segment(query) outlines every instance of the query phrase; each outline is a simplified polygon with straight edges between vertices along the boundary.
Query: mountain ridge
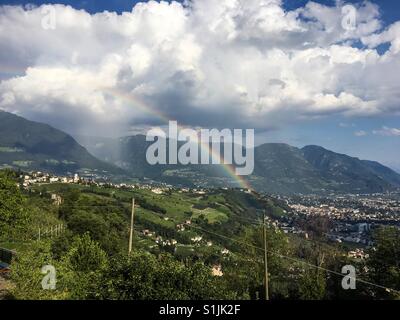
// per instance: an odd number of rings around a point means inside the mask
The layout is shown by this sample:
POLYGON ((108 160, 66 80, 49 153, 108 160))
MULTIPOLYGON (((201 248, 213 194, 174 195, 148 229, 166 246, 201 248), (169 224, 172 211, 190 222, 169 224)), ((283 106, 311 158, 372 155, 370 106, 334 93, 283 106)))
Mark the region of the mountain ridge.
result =
MULTIPOLYGON (((377 162, 365 160, 334 152, 319 146, 312 145, 301 148, 294 147, 284 143, 267 143, 255 147, 255 167, 253 175, 244 178, 257 190, 272 193, 314 193, 325 192, 375 193, 392 190, 400 187, 400 175, 391 169, 377 162), (339 172, 335 172, 335 163, 342 163, 343 167, 339 172), (347 166, 354 166, 353 173, 347 166)), ((235 181, 229 181, 229 177, 223 174, 223 170, 218 170, 216 166, 198 166, 194 165, 184 166, 177 165, 167 166, 149 166, 145 160, 145 151, 152 142, 145 142, 145 135, 135 135, 113 139, 107 138, 114 151, 118 150, 119 154, 113 154, 110 158, 114 159, 114 164, 119 165, 123 164, 123 168, 140 177, 146 176, 150 178, 165 181, 169 181, 176 179, 180 182, 186 180, 190 186, 235 186, 235 181), (118 148, 114 146, 120 141, 118 148)), ((100 143, 101 147, 95 147, 102 138, 96 138, 96 144, 93 140, 82 144, 88 147, 89 151, 103 160, 108 160, 103 156, 112 154, 112 150, 108 150, 105 144, 100 143)))
POLYGON ((121 169, 107 163, 101 161, 92 155, 71 136, 47 124, 28 120, 15 114, 0 110, 0 167, 10 167, 22 169, 29 169, 47 171, 58 173, 76 172, 85 169, 91 171, 100 173, 119 174, 123 173, 121 169))
MULTIPOLYGON (((162 165, 152 166, 146 162, 146 149, 153 143, 146 141, 145 135, 135 135, 117 138, 81 137, 75 139, 71 136, 47 124, 31 121, 16 115, 0 110, 0 167, 12 167, 24 170, 30 169, 58 173, 83 172, 125 179, 136 178, 142 179, 146 178, 179 186, 200 187, 244 187, 220 165, 162 165)), ((393 170, 375 161, 364 160, 331 151, 319 146, 311 145, 299 148, 283 143, 265 143, 254 148, 255 164, 253 175, 243 177, 251 187, 258 191, 277 194, 353 193, 377 193, 400 189, 400 175, 393 170)))

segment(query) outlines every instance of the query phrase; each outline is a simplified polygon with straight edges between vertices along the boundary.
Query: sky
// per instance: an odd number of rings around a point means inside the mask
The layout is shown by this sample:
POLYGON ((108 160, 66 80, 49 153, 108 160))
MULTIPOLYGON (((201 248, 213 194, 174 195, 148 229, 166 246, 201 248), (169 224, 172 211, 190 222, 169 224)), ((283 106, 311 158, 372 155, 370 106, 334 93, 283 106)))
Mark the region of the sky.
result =
POLYGON ((380 161, 400 172, 400 2, 392 0, 370 1, 244 0, 195 0, 175 2, 142 2, 122 0, 96 1, 40 1, 0 0, 0 109, 18 114, 29 119, 47 123, 74 135, 114 136, 146 131, 151 127, 164 125, 170 120, 176 120, 182 125, 194 127, 256 129, 257 142, 283 142, 300 147, 313 144, 361 158, 380 161))

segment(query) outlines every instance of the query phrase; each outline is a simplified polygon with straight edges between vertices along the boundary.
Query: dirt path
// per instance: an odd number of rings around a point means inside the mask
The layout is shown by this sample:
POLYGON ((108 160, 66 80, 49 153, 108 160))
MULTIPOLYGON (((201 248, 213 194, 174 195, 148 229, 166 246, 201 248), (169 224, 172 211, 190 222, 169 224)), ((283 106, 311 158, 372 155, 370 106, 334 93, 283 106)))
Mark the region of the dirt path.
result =
POLYGON ((10 281, 9 281, 5 279, 1 276, 0 277, 0 300, 1 300, 5 299, 8 293, 9 287, 10 289, 10 281))

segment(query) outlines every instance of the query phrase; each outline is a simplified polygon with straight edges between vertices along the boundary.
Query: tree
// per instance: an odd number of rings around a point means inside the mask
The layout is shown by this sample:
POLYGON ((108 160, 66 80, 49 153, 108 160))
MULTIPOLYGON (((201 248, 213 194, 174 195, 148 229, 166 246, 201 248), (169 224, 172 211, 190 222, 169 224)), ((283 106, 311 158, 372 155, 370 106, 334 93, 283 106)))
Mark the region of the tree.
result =
MULTIPOLYGON (((252 299, 260 298, 264 299, 265 286, 264 283, 264 253, 263 228, 259 226, 255 227, 250 227, 246 226, 238 238, 238 242, 231 245, 234 252, 243 252, 243 255, 232 259, 231 263, 223 262, 227 265, 226 272, 226 277, 229 278, 229 282, 232 289, 242 296, 249 294, 252 299)), ((271 226, 267 226, 267 233, 268 266, 270 295, 272 299, 283 298, 288 298, 290 281, 288 277, 288 268, 287 261, 280 256, 288 256, 290 251, 289 241, 285 234, 271 226)))
POLYGON ((106 222, 102 214, 89 211, 76 210, 69 219, 67 224, 69 229, 75 234, 81 235, 88 233, 92 239, 98 242, 102 248, 110 255, 121 250, 120 246, 124 235, 123 231, 119 230, 123 224, 119 223, 121 219, 118 215, 111 213, 107 215, 115 220, 110 219, 106 222))
POLYGON ((169 255, 163 255, 158 258, 148 253, 140 251, 135 251, 132 255, 126 256, 120 256, 113 259, 110 269, 101 282, 103 284, 102 293, 102 298, 106 299, 129 300, 161 300, 165 299, 176 300, 187 300, 194 299, 198 300, 207 299, 227 299, 236 297, 233 293, 228 291, 222 280, 216 277, 212 276, 210 268, 200 263, 187 267, 183 264, 175 260, 169 255))
POLYGON ((20 237, 23 233, 21 231, 26 225, 28 219, 26 211, 24 209, 24 199, 15 180, 12 178, 12 174, 8 171, 2 171, 0 174, 0 238, 3 236, 10 238, 20 237))
POLYGON ((108 259, 106 253, 102 250, 97 242, 91 239, 89 234, 87 233, 82 236, 77 236, 74 241, 70 249, 62 260, 63 270, 65 275, 64 278, 65 282, 64 284, 70 293, 70 299, 93 299, 98 297, 98 290, 100 283, 101 274, 108 269, 108 259))
POLYGON ((66 229, 63 233, 53 240, 52 244, 51 245, 51 249, 53 256, 55 259, 59 259, 66 254, 71 247, 73 243, 74 239, 74 234, 68 229, 66 229))
POLYGON ((72 270, 85 273, 94 272, 104 269, 107 265, 107 257, 104 251, 100 248, 99 244, 91 239, 88 233, 81 236, 76 237, 73 244, 71 248, 66 255, 66 260, 72 270))
POLYGON ((63 289, 62 280, 60 286, 61 271, 62 269, 58 263, 52 257, 50 247, 50 243, 46 241, 40 242, 32 242, 28 250, 19 253, 12 263, 11 268, 11 279, 13 283, 13 286, 11 290, 11 295, 14 299, 23 300, 41 300, 64 299, 68 298, 68 292, 63 289), (56 271, 56 290, 44 290, 42 286, 42 281, 45 275, 41 273, 42 267, 47 265, 51 265, 55 267, 56 271))
POLYGON ((59 209, 59 217, 62 219, 67 219, 73 214, 76 204, 80 197, 80 193, 79 190, 75 189, 68 189, 65 193, 64 197, 63 202, 59 209))
POLYGON ((304 219, 300 219, 296 222, 299 224, 301 230, 305 230, 312 238, 324 238, 324 235, 329 232, 330 228, 332 227, 332 223, 330 219, 328 217, 322 216, 311 216, 313 217, 302 218, 304 219))
POLYGON ((108 228, 107 224, 101 216, 88 211, 77 210, 68 220, 68 228, 74 233, 80 235, 87 233, 89 233, 90 237, 95 240, 100 241, 107 236, 108 228))
MULTIPOLYGON (((373 236, 375 244, 374 248, 369 252, 370 256, 367 262, 367 267, 369 270, 368 274, 372 282, 400 291, 400 229, 396 227, 381 227, 376 230, 373 236)), ((388 292, 381 289, 377 289, 372 293, 378 298, 393 298, 400 299, 400 295, 395 292, 388 292)))
POLYGON ((326 279, 324 271, 309 268, 305 270, 300 279, 299 286, 300 298, 304 300, 320 300, 324 298, 326 293, 326 279))
POLYGON ((59 261, 53 258, 50 241, 32 242, 29 249, 19 253, 13 262, 11 268, 11 279, 14 285, 10 295, 16 299, 38 300, 59 299, 94 299, 99 297, 98 292, 100 285, 101 274, 106 273, 108 266, 108 260, 105 253, 96 242, 92 240, 88 234, 76 237, 68 252, 59 261), (42 272, 42 268, 48 265, 55 267, 56 285, 55 290, 44 290, 42 286, 42 281, 45 276, 42 272))

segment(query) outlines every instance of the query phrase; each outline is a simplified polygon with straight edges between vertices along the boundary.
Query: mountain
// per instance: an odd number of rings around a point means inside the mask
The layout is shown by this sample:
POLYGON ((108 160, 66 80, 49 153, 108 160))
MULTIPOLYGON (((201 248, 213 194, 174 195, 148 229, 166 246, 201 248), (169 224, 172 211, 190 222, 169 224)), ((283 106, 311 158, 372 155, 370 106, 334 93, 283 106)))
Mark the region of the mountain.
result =
MULTIPOLYGON (((393 190, 400 188, 400 175, 394 171, 376 162, 362 160, 330 151, 318 146, 307 146, 301 149, 284 144, 270 143, 255 147, 255 167, 253 175, 244 178, 257 190, 270 193, 285 194, 301 193, 305 194, 318 193, 375 193, 393 190)), ((187 166, 177 165, 152 166, 147 163, 145 156, 147 147, 152 143, 146 141, 145 136, 139 135, 114 139, 92 138, 80 139, 82 144, 86 146, 90 152, 102 160, 116 165, 126 170, 137 177, 145 177, 161 181, 189 186, 220 187, 237 187, 241 185, 220 166, 209 166, 191 165, 187 166)))
POLYGON ((61 174, 79 172, 95 173, 98 175, 108 175, 123 174, 123 170, 113 165, 101 161, 93 156, 73 138, 69 135, 46 124, 30 121, 16 115, 0 110, 0 167, 10 167, 19 168, 25 170, 36 170, 47 171, 61 174))
POLYGON ((254 174, 249 178, 252 184, 258 189, 271 193, 278 193, 282 194, 295 193, 314 193, 325 189, 327 184, 315 169, 304 157, 302 150, 285 144, 270 143, 264 144, 255 148, 255 167, 254 174))
POLYGON ((77 138, 88 150, 92 154, 103 161, 113 164, 125 170, 134 176, 139 177, 145 177, 152 178, 159 177, 166 168, 161 168, 161 166, 152 166, 147 163, 146 158, 146 150, 153 142, 146 142, 146 137, 143 135, 135 135, 137 136, 132 136, 117 138, 109 138, 78 136, 77 138))
POLYGON ((363 160, 362 162, 378 176, 387 181, 393 185, 400 187, 400 174, 397 172, 385 166, 384 166, 378 162, 374 161, 363 160))
MULTIPOLYGON (((145 135, 136 135, 118 138, 85 137, 79 136, 77 138, 92 154, 103 161, 114 164, 128 172, 133 176, 139 178, 146 178, 164 182, 174 185, 179 185, 191 187, 199 186, 212 187, 223 187, 227 184, 233 187, 240 187, 226 172, 221 166, 213 166, 191 165, 184 166, 180 165, 149 165, 146 159, 146 154, 147 148, 154 142, 147 142, 145 135)), ((169 149, 167 140, 167 154, 169 149)), ((183 143, 178 143, 178 146, 183 143)))
MULTIPOLYGON (((48 125, 31 121, 7 112, 0 111, 0 168, 11 167, 27 170, 47 171, 61 174, 78 172, 82 174, 123 178, 134 177, 151 179, 181 186, 224 187, 239 187, 244 186, 221 165, 160 165, 152 166, 146 162, 146 151, 151 142, 147 142, 145 135, 140 135, 117 138, 78 137, 87 150, 69 135, 48 125)), ((377 162, 362 160, 328 150, 318 146, 307 146, 301 149, 284 144, 268 143, 255 148, 255 165, 253 174, 244 178, 253 188, 259 191, 278 194, 345 193, 376 193, 400 189, 400 174, 377 162)))
POLYGON ((302 149, 305 159, 318 171, 320 175, 334 187, 337 183, 337 189, 346 192, 383 192, 390 189, 400 187, 400 175, 388 168, 376 162, 362 160, 342 154, 335 153, 318 146, 307 146, 302 149))

